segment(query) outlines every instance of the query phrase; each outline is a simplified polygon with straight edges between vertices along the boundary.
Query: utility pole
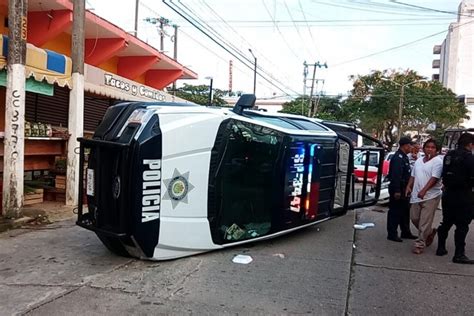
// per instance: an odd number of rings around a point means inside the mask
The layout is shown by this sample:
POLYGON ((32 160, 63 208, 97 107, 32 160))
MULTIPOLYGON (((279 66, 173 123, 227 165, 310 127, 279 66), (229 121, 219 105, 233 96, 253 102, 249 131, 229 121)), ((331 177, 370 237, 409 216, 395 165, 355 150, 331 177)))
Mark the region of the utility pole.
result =
POLYGON ((316 80, 319 81, 317 82, 322 81, 322 84, 321 89, 319 89, 318 97, 316 102, 315 109, 313 115, 316 115, 317 114, 320 101, 321 97, 321 93, 323 89, 325 81, 323 80, 325 79, 316 80))
POLYGON ((313 73, 311 89, 309 99, 309 104, 308 117, 312 117, 315 113, 315 105, 313 101, 314 82, 315 82, 316 69, 317 67, 321 68, 323 67, 328 68, 327 63, 321 64, 318 60, 313 66, 313 73))
POLYGON ((308 116, 309 117, 313 116, 312 115, 313 103, 312 97, 313 98, 314 85, 315 81, 316 69, 316 64, 314 64, 313 69, 312 81, 310 93, 309 98, 308 116))
MULTIPOLYGON (((173 26, 174 30, 174 37, 171 39, 173 39, 174 47, 174 60, 177 61, 178 55, 178 34, 178 27, 175 23, 173 26)), ((176 96, 176 81, 173 81, 172 89, 173 91, 173 95, 176 96)))
POLYGON ((163 52, 164 50, 164 26, 165 22, 163 18, 160 18, 159 23, 160 21, 160 51, 163 52))
POLYGON ((139 8, 139 4, 140 0, 136 0, 135 11, 135 18, 134 29, 134 33, 135 37, 138 37, 138 20, 139 8))
POLYGON ((72 87, 69 98, 68 129, 70 136, 68 141, 67 162, 66 200, 66 204, 76 206, 83 201, 78 201, 78 194, 79 186, 84 184, 79 183, 79 155, 75 152, 79 146, 77 138, 83 136, 84 106, 84 45, 85 37, 84 33, 85 15, 85 0, 73 0, 73 14, 72 37, 71 49, 72 65, 72 87))
POLYGON ((306 92, 306 84, 308 72, 308 66, 305 60, 303 63, 303 78, 304 76, 303 83, 303 96, 301 102, 301 115, 304 115, 304 107, 306 92))
POLYGON ((6 218, 17 218, 21 216, 21 210, 23 205, 24 183, 24 134, 25 112, 25 72, 26 52, 27 30, 27 16, 28 0, 8 0, 8 19, 9 35, 7 65, 7 78, 6 99, 5 122, 4 148, 3 163, 3 188, 2 195, 3 199, 2 206, 6 218))

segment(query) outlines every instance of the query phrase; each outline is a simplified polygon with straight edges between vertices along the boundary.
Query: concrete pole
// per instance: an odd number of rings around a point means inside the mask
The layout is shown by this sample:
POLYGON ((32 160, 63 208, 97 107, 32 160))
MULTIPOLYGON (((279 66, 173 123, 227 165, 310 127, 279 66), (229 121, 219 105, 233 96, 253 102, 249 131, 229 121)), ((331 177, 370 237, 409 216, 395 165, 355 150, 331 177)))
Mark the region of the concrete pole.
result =
POLYGON ((135 37, 138 37, 138 22, 139 6, 139 0, 136 0, 135 8, 135 12, 134 29, 134 33, 135 37))
POLYGON ((72 41, 71 51, 72 53, 72 89, 70 92, 69 105, 68 128, 70 136, 68 143, 67 166, 66 201, 67 205, 76 206, 83 201, 78 201, 78 194, 79 186, 83 184, 79 182, 79 160, 78 149, 79 145, 77 138, 83 136, 84 104, 84 46, 85 0, 73 0, 73 18, 72 41))
MULTIPOLYGON (((174 39, 173 37, 174 45, 174 60, 177 61, 178 55, 178 46, 177 42, 178 38, 178 27, 177 25, 173 25, 174 29, 174 39)), ((172 85, 173 95, 176 95, 176 80, 174 80, 172 85)))
POLYGON ((164 22, 163 18, 160 18, 160 52, 164 52, 164 22))
POLYGON ((316 62, 313 66, 313 72, 311 88, 309 98, 309 104, 308 117, 312 117, 313 107, 314 107, 313 102, 313 96, 315 79, 316 71, 316 64, 317 66, 316 62))
POLYGON ((27 14, 28 0, 9 0, 8 7, 9 35, 7 69, 6 105, 5 122, 4 151, 3 174, 3 189, 2 193, 3 201, 2 205, 5 217, 10 218, 17 218, 21 216, 21 209, 23 205, 24 183, 24 134, 25 112, 25 72, 26 52, 27 30, 27 14))

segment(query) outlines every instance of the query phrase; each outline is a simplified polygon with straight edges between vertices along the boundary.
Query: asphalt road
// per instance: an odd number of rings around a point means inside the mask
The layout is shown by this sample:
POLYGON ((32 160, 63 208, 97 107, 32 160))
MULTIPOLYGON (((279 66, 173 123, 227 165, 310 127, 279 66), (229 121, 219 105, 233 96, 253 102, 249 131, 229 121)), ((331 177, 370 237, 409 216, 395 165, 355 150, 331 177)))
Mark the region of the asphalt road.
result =
MULTIPOLYGON (((474 267, 456 265, 450 262, 450 256, 435 257, 433 248, 418 256, 410 253, 411 242, 396 244, 385 239, 385 214, 366 209, 358 212, 357 219, 353 211, 342 217, 277 239, 166 262, 150 262, 118 257, 108 252, 91 232, 74 226, 73 221, 63 221, 39 229, 17 230, 0 234, 0 315, 22 314, 41 315, 83 315, 212 314, 260 314, 264 315, 299 314, 334 315, 463 314, 474 315, 473 295, 474 267), (231 259, 238 254, 248 254, 254 259, 249 265, 234 264, 231 259), (359 222, 370 221, 377 225, 373 228, 354 232, 352 226, 355 220, 359 222)), ((474 238, 471 233, 467 249, 474 257, 474 238)), ((453 246, 449 243, 451 255, 453 246)))

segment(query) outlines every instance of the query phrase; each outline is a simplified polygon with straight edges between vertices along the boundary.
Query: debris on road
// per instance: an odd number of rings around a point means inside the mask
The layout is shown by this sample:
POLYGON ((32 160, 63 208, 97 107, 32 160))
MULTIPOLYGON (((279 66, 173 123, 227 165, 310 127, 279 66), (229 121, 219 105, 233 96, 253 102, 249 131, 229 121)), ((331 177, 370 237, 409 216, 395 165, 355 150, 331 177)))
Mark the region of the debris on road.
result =
POLYGON ((365 230, 367 228, 371 228, 375 226, 375 224, 373 223, 362 223, 360 224, 355 224, 353 225, 354 229, 361 230, 365 230))
POLYGON ((285 259, 285 255, 281 253, 277 253, 272 255, 275 257, 278 257, 283 259, 284 257, 285 259))
POLYGON ((232 261, 235 263, 244 264, 248 264, 253 261, 252 257, 248 255, 236 255, 233 259, 232 261))

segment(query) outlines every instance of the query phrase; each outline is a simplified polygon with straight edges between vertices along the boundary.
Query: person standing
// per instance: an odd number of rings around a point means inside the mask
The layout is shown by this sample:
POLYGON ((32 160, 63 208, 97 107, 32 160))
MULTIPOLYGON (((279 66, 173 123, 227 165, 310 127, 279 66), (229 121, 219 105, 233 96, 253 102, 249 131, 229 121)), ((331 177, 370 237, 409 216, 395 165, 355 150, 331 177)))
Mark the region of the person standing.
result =
POLYGON ((416 143, 414 144, 413 144, 412 148, 409 154, 408 155, 409 160, 411 169, 413 169, 415 163, 420 157, 420 146, 416 143))
POLYGON ((474 260, 469 259, 465 254, 465 241, 474 213, 474 196, 473 192, 474 184, 474 157, 472 153, 474 149, 474 135, 465 132, 458 140, 457 149, 448 152, 444 158, 443 165, 442 179, 444 187, 444 193, 442 197, 443 218, 441 224, 438 228, 438 247, 435 255, 442 256, 447 254, 446 241, 450 228, 454 225, 456 226, 454 238, 455 246, 455 252, 452 260, 454 263, 469 264, 474 264, 474 260))
POLYGON ((418 238, 415 240, 412 252, 416 254, 421 254, 426 247, 430 246, 436 233, 436 228, 432 228, 435 212, 439 205, 441 199, 442 189, 442 185, 440 180, 443 167, 443 160, 437 155, 440 149, 438 145, 434 139, 429 139, 423 145, 424 157, 418 159, 415 163, 412 170, 411 175, 406 191, 406 196, 411 196, 410 201, 411 205, 410 212, 411 221, 419 231, 418 238))
POLYGON ((411 173, 409 161, 407 154, 410 152, 413 143, 410 137, 404 137, 399 138, 399 148, 390 161, 389 172, 387 176, 390 181, 389 188, 389 209, 387 217, 387 239, 391 241, 402 242, 402 238, 407 239, 416 239, 416 236, 412 235, 410 230, 409 199, 405 196, 407 186, 411 173), (401 231, 401 239, 398 235, 398 229, 399 225, 401 231))

